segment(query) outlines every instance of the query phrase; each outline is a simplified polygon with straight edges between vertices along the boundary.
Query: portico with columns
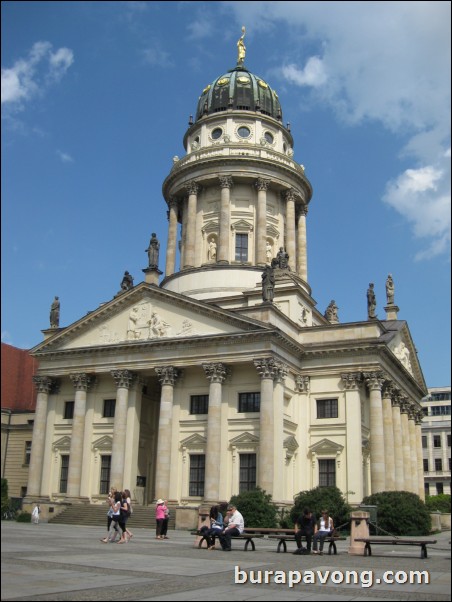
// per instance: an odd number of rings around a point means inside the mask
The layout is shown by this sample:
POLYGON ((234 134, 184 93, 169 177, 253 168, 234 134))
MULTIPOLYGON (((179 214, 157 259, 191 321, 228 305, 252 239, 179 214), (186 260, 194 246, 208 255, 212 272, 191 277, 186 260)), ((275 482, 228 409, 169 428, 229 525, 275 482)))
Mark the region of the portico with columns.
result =
POLYGON ((338 485, 350 503, 358 505, 367 494, 391 489, 413 491, 423 497, 420 400, 427 390, 407 323, 398 319, 399 307, 388 303, 386 320, 329 321, 317 306, 308 281, 307 216, 313 192, 303 165, 294 161, 294 141, 288 124, 284 127, 279 97, 269 84, 240 64, 204 87, 195 116, 182 139, 187 155, 174 161, 163 183, 162 213, 167 205, 168 226, 166 254, 159 259, 166 272, 159 284, 157 265, 145 267, 146 280, 118 294, 69 326, 44 331, 45 339, 31 351, 40 362, 35 381, 38 392, 31 457, 28 495, 44 502, 102 503, 110 486, 129 489, 137 503, 147 505, 162 497, 178 508, 197 512, 198 505, 228 500, 231 496, 259 485, 281 506, 291 505, 297 492, 317 486, 338 485), (273 298, 264 299, 263 278, 266 269, 272 270, 274 282, 273 298), (279 250, 288 261, 278 263, 279 250))

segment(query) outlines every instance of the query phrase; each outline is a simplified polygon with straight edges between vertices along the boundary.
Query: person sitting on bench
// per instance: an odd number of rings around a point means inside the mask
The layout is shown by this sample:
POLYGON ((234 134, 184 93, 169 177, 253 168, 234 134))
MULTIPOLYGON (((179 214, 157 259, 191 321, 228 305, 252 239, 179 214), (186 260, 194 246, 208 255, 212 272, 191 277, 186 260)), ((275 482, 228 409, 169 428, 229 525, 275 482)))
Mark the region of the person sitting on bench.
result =
POLYGON ((323 554, 323 550, 324 544, 325 539, 333 533, 334 526, 332 518, 328 515, 328 510, 322 510, 321 517, 316 526, 313 541, 313 554, 323 554), (318 543, 320 539, 320 549, 318 552, 318 543))
POLYGON ((311 545, 316 523, 316 519, 311 510, 305 508, 302 515, 298 517, 295 523, 295 538, 297 545, 297 550, 293 554, 311 554, 311 545), (306 536, 306 549, 302 545, 302 536, 306 536))
POLYGON ((210 510, 210 527, 204 526, 200 529, 200 533, 204 535, 209 550, 215 550, 215 537, 221 533, 223 529, 223 516, 220 511, 218 506, 212 506, 210 510))
POLYGON ((244 523, 244 518, 234 505, 229 505, 227 511, 224 521, 227 525, 225 529, 219 534, 219 538, 223 551, 231 551, 231 538, 242 534, 245 526, 244 523))

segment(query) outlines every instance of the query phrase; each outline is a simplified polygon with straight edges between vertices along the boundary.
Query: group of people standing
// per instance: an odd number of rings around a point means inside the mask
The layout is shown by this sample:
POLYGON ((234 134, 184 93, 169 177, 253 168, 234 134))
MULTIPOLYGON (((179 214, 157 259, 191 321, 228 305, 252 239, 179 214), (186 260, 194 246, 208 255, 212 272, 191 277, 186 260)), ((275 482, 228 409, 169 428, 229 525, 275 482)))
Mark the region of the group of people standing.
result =
POLYGON ((325 539, 333 534, 334 528, 334 523, 327 510, 322 510, 320 519, 318 521, 310 509, 305 508, 302 514, 297 519, 295 523, 295 538, 297 545, 297 549, 293 554, 311 554, 311 546, 313 554, 323 554, 323 550, 325 539), (306 540, 306 548, 302 544, 302 537, 304 536, 306 540))
POLYGON ((130 491, 127 489, 121 492, 112 488, 109 493, 107 500, 109 508, 107 514, 107 536, 100 540, 104 543, 127 543, 134 536, 127 527, 127 522, 133 511, 130 491), (115 541, 118 535, 120 541, 115 541))

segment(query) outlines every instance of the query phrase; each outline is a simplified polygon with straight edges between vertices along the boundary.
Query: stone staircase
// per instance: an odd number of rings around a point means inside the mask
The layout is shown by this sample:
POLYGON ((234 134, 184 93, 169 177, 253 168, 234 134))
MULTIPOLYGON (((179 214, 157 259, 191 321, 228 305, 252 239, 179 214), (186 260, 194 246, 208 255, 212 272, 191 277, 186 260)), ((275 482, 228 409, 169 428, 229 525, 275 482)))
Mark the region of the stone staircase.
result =
MULTIPOLYGON (((86 526, 97 526, 106 528, 107 522, 107 505, 83 504, 74 504, 69 506, 59 514, 53 518, 48 520, 53 524, 70 524, 86 526)), ((145 507, 133 505, 133 514, 129 520, 130 528, 144 528, 155 529, 155 506, 149 506, 145 507)), ((170 508, 170 518, 168 528, 175 529, 175 509, 170 508)))

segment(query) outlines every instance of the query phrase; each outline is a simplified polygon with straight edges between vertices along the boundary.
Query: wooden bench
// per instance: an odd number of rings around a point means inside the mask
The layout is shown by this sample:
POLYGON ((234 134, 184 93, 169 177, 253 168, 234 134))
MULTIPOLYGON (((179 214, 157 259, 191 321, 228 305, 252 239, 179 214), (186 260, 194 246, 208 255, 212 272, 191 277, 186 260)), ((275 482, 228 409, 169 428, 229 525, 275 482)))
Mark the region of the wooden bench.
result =
POLYGON ((423 559, 428 557, 427 550, 427 544, 436 544, 438 540, 418 540, 410 539, 388 538, 369 537, 371 538, 355 538, 354 542, 361 542, 365 543, 364 552, 364 556, 371 556, 372 554, 371 545, 406 545, 421 546, 421 558, 423 559))
MULTIPOLYGON (((244 551, 248 551, 249 547, 251 547, 251 551, 255 551, 255 545, 253 540, 256 538, 261 538, 265 537, 261 534, 253 534, 244 532, 240 535, 231 537, 231 541, 236 540, 245 540, 244 551)), ((202 538, 199 540, 198 547, 200 550, 203 546, 204 542, 208 548, 208 542, 205 534, 198 531, 192 531, 191 534, 202 538)))
MULTIPOLYGON (((291 541, 296 541, 295 537, 292 533, 292 535, 268 535, 269 539, 278 539, 277 549, 277 553, 281 552, 281 547, 283 548, 282 552, 287 552, 287 547, 286 542, 291 541)), ((336 542, 342 540, 340 541, 344 541, 348 538, 340 536, 338 537, 326 537, 324 541, 329 543, 328 550, 328 555, 337 555, 337 551, 336 542)), ((302 541, 306 541, 305 536, 302 536, 302 541)))

